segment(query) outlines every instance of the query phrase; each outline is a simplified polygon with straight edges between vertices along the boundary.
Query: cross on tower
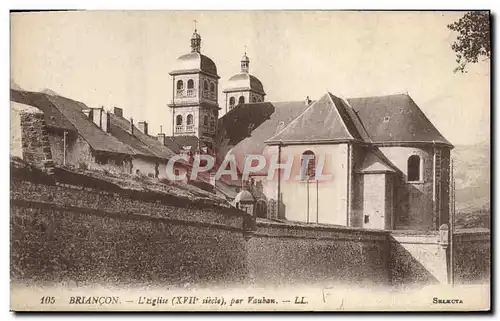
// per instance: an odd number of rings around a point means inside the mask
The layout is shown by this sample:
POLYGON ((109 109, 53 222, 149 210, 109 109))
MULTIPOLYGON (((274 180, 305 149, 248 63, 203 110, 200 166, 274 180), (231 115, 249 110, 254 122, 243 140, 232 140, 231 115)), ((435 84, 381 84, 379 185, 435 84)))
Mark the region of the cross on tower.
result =
POLYGON ((197 31, 197 20, 194 20, 195 31, 197 31))

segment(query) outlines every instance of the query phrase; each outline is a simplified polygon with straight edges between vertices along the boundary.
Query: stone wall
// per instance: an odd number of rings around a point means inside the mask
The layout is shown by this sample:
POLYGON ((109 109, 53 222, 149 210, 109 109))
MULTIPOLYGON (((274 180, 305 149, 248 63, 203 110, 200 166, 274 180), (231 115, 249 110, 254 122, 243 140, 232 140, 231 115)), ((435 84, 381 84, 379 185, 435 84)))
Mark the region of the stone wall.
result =
MULTIPOLYGON (((365 286, 376 285, 408 286, 447 282, 447 249, 438 243, 438 233, 409 232, 392 232, 349 227, 262 219, 252 223, 240 210, 207 202, 186 199, 175 195, 121 189, 112 183, 99 180, 87 181, 77 173, 63 183, 60 177, 61 173, 56 167, 55 175, 50 175, 31 169, 23 176, 16 170, 11 180, 11 275, 12 280, 119 284, 200 285, 227 283, 229 285, 242 284, 255 286, 272 285, 309 285, 330 286, 342 284, 365 286), (79 185, 68 185, 69 180, 79 185)), ((455 258, 455 283, 475 283, 489 281, 489 232, 463 231, 456 235, 455 258)))
POLYGON ((14 153, 15 156, 21 154, 22 159, 52 173, 54 167, 48 135, 43 113, 35 108, 21 104, 15 103, 11 103, 11 111, 16 116, 12 119, 17 122, 11 126, 11 134, 15 135, 14 143, 18 143, 19 137, 21 141, 21 152, 14 153))
POLYGON ((243 231, 243 215, 236 209, 201 207, 189 205, 176 204, 169 198, 161 198, 141 192, 133 192, 128 195, 83 187, 68 186, 12 179, 11 184, 11 276, 12 280, 35 281, 124 284, 197 284, 239 283, 246 278, 245 241, 243 231))
POLYGON ((491 247, 490 231, 485 229, 471 229, 469 230, 460 230, 455 232, 454 259, 453 257, 454 267, 454 282, 456 283, 471 284, 490 283, 491 247))
POLYGON ((437 233, 417 232, 411 232, 392 232, 390 243, 390 265, 391 283, 395 286, 410 286, 442 283, 440 284, 448 284, 447 263, 447 248, 439 244, 439 237, 437 233))
POLYGON ((249 239, 247 245, 247 254, 249 277, 249 281, 256 286, 268 285, 272 284, 277 286, 295 284, 299 285, 303 284, 323 286, 345 284, 357 284, 361 286, 368 286, 372 284, 385 285, 389 284, 388 237, 388 233, 384 231, 366 230, 338 226, 297 224, 291 223, 280 223, 268 221, 259 221, 256 225, 256 231, 249 239))

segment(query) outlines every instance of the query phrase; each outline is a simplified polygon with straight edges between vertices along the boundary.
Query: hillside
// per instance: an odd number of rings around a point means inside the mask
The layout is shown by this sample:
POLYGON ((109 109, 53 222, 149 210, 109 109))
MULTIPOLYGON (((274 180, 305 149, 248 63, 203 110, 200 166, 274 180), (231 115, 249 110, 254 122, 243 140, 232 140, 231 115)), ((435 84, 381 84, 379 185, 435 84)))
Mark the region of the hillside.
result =
POLYGON ((477 145, 458 145, 452 151, 452 158, 454 162, 454 170, 456 186, 456 197, 457 225, 464 225, 464 227, 488 227, 489 223, 490 205, 490 150, 489 143, 485 142, 477 145))

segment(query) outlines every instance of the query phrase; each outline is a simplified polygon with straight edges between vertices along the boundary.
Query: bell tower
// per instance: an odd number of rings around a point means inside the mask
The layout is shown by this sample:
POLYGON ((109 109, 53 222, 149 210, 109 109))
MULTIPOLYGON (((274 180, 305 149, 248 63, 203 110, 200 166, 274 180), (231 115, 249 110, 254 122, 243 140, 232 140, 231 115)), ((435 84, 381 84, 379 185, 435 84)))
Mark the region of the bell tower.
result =
POLYGON ((172 136, 195 136, 208 145, 212 145, 216 130, 219 109, 218 102, 218 82, 220 78, 217 73, 217 69, 213 60, 201 53, 201 47, 202 39, 195 26, 195 28, 190 40, 191 52, 178 57, 175 63, 174 69, 169 73, 172 77, 172 102, 168 105, 172 110, 172 136))

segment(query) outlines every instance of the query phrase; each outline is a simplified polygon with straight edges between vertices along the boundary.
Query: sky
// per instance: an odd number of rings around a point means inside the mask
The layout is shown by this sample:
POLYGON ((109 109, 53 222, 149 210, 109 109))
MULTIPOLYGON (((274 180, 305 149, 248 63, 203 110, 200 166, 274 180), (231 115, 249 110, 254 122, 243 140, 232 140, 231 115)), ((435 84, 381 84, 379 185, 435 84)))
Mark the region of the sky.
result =
POLYGON ((222 90, 228 79, 240 71, 240 60, 246 48, 250 61, 250 73, 259 78, 265 87, 267 101, 292 101, 303 100, 308 96, 316 100, 328 91, 335 95, 345 98, 394 94, 407 92, 444 136, 455 145, 489 142, 490 128, 490 68, 488 60, 467 67, 468 73, 452 73, 457 64, 451 46, 457 34, 445 27, 462 16, 462 12, 406 12, 260 11, 81 11, 64 12, 11 13, 11 79, 25 90, 39 91, 48 88, 63 96, 81 101, 91 107, 123 108, 125 117, 148 121, 150 133, 155 134, 161 130, 171 134, 171 113, 167 105, 172 99, 172 79, 169 74, 175 63, 176 58, 190 51, 190 38, 193 32, 195 19, 202 39, 201 51, 216 63, 219 76, 219 105, 224 109, 222 90))

